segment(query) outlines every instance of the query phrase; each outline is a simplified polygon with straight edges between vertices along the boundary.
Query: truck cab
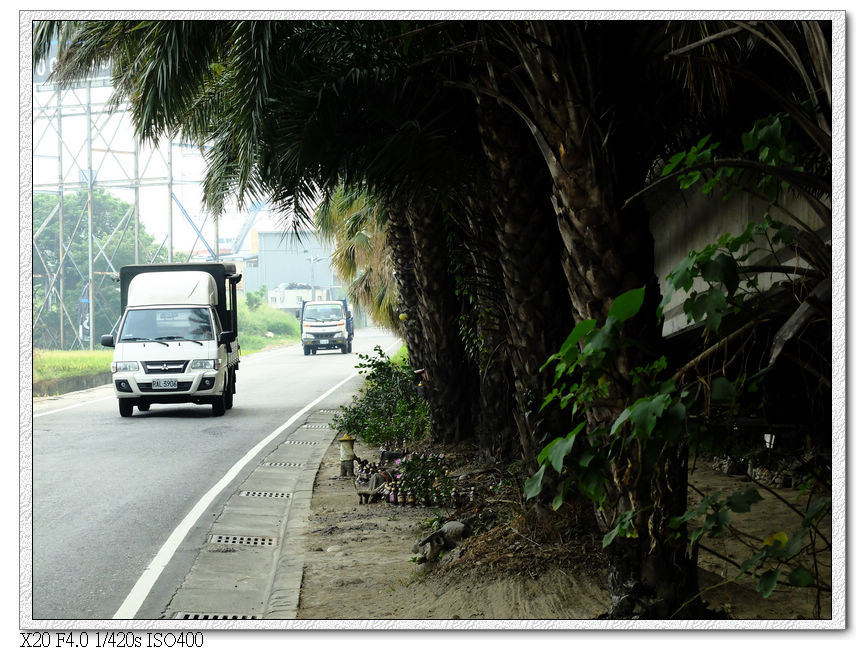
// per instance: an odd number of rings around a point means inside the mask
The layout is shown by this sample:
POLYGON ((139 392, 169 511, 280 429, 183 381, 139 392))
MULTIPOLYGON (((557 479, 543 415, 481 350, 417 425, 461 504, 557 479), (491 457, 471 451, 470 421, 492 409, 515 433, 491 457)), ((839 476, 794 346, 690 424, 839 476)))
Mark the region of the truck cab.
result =
POLYGON ((304 355, 316 354, 319 349, 338 349, 344 354, 351 352, 354 329, 352 312, 348 308, 346 300, 303 301, 301 316, 301 338, 304 355))
POLYGON ((117 336, 103 335, 101 345, 115 348, 111 368, 114 388, 121 417, 131 416, 135 405, 141 411, 148 411, 152 403, 184 403, 211 404, 213 415, 220 416, 233 406, 240 351, 237 337, 236 286, 240 279, 233 264, 197 264, 138 265, 123 267, 120 271, 122 315, 117 336))

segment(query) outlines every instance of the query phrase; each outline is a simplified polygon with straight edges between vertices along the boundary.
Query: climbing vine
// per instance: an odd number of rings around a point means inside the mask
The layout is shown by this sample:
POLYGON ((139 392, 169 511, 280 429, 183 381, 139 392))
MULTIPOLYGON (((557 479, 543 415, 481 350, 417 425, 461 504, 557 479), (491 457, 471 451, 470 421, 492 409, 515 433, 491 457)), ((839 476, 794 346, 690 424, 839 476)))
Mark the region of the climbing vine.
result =
MULTIPOLYGON (((603 541, 605 548, 619 536, 638 537, 635 509, 619 512, 609 497, 613 467, 636 446, 642 458, 642 471, 654 472, 653 462, 668 446, 685 445, 695 453, 705 441, 707 414, 721 410, 736 415, 747 406, 765 404, 762 384, 790 341, 828 319, 822 305, 828 302, 827 245, 812 230, 777 204, 779 193, 790 188, 785 173, 773 173, 773 168, 803 172, 796 160, 801 148, 789 139, 789 125, 785 115, 773 115, 757 122, 742 138, 744 153, 755 155, 763 173, 752 183, 769 205, 762 221, 749 223, 740 234, 726 234, 702 249, 690 253, 664 277, 664 295, 657 308, 658 319, 677 294, 685 294, 680 306, 689 324, 703 325, 702 349, 696 357, 673 365, 665 354, 632 371, 633 397, 611 426, 590 428, 587 410, 607 398, 615 353, 639 344, 626 336, 624 324, 641 310, 645 296, 643 287, 624 293, 613 302, 603 325, 592 319, 578 322, 559 350, 549 358, 542 371, 554 373, 554 386, 541 408, 557 407, 569 413, 575 425, 568 434, 549 441, 536 458, 540 469, 523 485, 527 499, 540 497, 548 485, 553 484, 552 508, 559 509, 572 489, 594 500, 599 510, 611 513, 603 541), (781 250, 797 254, 806 264, 784 265, 781 250), (758 341, 755 333, 763 325, 773 332, 758 341), (750 351, 760 345, 768 349, 751 359, 750 351), (773 214, 780 211, 792 218, 783 221, 773 214)), ((760 593, 768 598, 779 584, 828 590, 816 556, 832 546, 819 527, 830 512, 828 473, 815 466, 800 488, 803 506, 784 501, 801 519, 795 531, 770 531, 762 541, 745 540, 752 553, 738 568, 737 576, 753 575, 760 593)), ((685 540, 693 553, 704 538, 735 532, 734 515, 749 512, 763 497, 754 485, 728 495, 704 494, 697 505, 669 519, 665 531, 670 544, 685 540)), ((671 157, 661 175, 674 175, 683 190, 703 181, 702 193, 709 195, 718 187, 739 182, 745 165, 717 164, 713 155, 719 145, 706 136, 691 148, 671 157)), ((820 381, 822 368, 810 368, 820 381)))

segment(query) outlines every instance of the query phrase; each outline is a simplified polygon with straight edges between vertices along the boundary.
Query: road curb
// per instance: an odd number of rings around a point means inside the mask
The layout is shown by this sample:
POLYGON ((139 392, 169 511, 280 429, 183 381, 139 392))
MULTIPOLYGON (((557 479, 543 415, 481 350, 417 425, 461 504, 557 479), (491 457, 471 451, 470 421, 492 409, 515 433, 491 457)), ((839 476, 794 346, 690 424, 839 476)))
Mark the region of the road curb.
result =
POLYGON ((294 619, 298 609, 304 568, 304 557, 313 489, 323 458, 336 436, 335 431, 328 446, 324 446, 314 469, 305 469, 298 478, 281 535, 280 550, 265 611, 265 619, 294 619))
POLYGON ((304 558, 313 489, 324 458, 334 443, 337 433, 330 425, 338 404, 347 403, 358 387, 350 382, 329 400, 308 413, 284 439, 264 457, 226 501, 207 533, 207 541, 200 549, 193 565, 162 614, 163 619, 186 620, 235 620, 268 619, 292 620, 296 618, 304 570, 304 558), (249 537, 254 545, 232 545, 231 537, 249 537), (277 499, 288 499, 283 506, 277 499))

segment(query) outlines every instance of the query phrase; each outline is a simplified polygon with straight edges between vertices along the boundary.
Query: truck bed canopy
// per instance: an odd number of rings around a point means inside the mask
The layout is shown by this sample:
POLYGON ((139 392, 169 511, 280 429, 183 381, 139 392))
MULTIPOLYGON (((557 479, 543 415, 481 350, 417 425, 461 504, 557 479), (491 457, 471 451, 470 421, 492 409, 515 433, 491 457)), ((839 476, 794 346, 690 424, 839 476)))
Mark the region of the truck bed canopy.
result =
POLYGON ((121 267, 120 274, 121 311, 126 310, 129 294, 129 286, 133 278, 143 273, 176 272, 198 271, 208 273, 214 280, 217 288, 216 295, 217 299, 216 308, 223 327, 229 329, 236 334, 238 330, 237 323, 236 287, 242 276, 237 273, 235 263, 210 262, 206 263, 132 265, 121 267))

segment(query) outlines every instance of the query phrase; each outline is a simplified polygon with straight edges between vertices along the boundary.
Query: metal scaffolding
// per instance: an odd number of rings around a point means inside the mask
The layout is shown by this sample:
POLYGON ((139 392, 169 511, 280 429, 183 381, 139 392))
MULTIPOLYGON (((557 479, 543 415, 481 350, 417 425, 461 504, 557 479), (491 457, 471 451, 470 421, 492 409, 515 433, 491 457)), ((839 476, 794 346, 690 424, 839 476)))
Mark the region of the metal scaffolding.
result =
POLYGON ((34 72, 33 99, 33 261, 33 316, 34 346, 64 349, 94 349, 94 340, 99 333, 91 332, 98 320, 115 331, 119 317, 110 300, 118 292, 111 278, 117 274, 118 252, 132 246, 134 258, 127 263, 150 263, 158 260, 175 261, 174 206, 182 213, 181 228, 191 228, 196 235, 191 250, 180 261, 189 260, 200 240, 214 260, 219 260, 218 221, 214 219, 212 247, 204 233, 206 217, 198 225, 183 205, 184 185, 200 198, 202 156, 196 148, 168 140, 153 146, 140 143, 134 136, 126 106, 109 107, 112 90, 107 76, 98 76, 67 89, 46 83, 44 70, 34 72), (131 205, 109 232, 94 233, 94 195, 101 190, 131 205), (142 241, 142 218, 146 216, 158 236, 147 252, 142 241), (44 209, 37 214, 36 205, 39 195, 54 195, 57 201, 46 217, 44 209), (84 194, 84 207, 71 215, 70 197, 84 194), (80 263, 82 240, 86 236, 87 267, 80 263), (43 233, 57 228, 57 238, 47 245, 43 233), (75 305, 69 293, 81 284, 75 305), (79 263, 70 255, 73 244, 78 251, 79 263))

